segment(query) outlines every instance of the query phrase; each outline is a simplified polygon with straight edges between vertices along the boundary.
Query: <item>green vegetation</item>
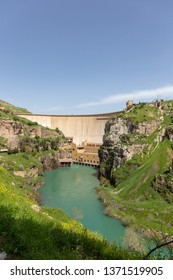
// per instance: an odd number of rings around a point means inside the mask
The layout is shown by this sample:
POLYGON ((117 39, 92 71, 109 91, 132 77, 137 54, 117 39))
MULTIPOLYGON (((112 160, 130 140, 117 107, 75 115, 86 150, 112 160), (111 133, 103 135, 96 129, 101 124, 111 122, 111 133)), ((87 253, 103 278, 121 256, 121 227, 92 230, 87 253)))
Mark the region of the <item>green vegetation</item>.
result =
POLYGON ((23 108, 17 107, 2 100, 0 100, 0 107, 1 107, 5 108, 3 110, 8 113, 30 113, 28 110, 23 108))
POLYGON ((19 133, 20 147, 12 148, 7 145, 7 141, 4 137, 0 136, 0 149, 8 148, 8 154, 17 153, 19 149, 19 151, 27 153, 31 153, 35 154, 39 151, 55 150, 57 151, 63 142, 65 138, 63 134, 58 128, 55 130, 40 125, 39 126, 37 122, 33 122, 23 117, 17 116, 16 113, 30 113, 24 109, 16 107, 1 100, 0 101, 0 121, 14 122, 17 128, 23 132, 19 133))
POLYGON ((140 123, 145 121, 148 122, 154 120, 158 120, 158 119, 161 115, 161 114, 158 107, 153 106, 145 104, 139 104, 141 105, 136 105, 132 107, 129 111, 125 111, 125 112, 122 116, 123 118, 128 119, 134 119, 132 120, 136 123, 140 123))
MULTIPOLYGON (((126 230, 126 244, 129 250, 125 250, 107 242, 103 237, 86 229, 77 221, 71 218, 59 209, 41 207, 38 203, 40 199, 36 189, 43 185, 43 157, 56 154, 65 138, 58 128, 54 131, 40 126, 24 118, 18 117, 15 113, 26 113, 27 111, 4 102, 0 100, 0 120, 10 120, 21 126, 23 133, 20 137, 20 148, 11 151, 5 138, 0 137, 0 149, 8 147, 8 153, 0 153, 0 252, 5 251, 8 259, 142 259, 144 253, 139 253, 134 250, 141 250, 141 245, 138 241, 136 230, 141 232, 150 237, 155 233, 159 236, 163 234, 172 235, 173 231, 172 217, 173 213, 172 200, 172 170, 173 146, 171 139, 173 132, 173 101, 164 101, 164 113, 157 107, 141 104, 121 113, 118 117, 131 122, 134 128, 142 122, 147 123, 160 120, 159 127, 149 135, 142 133, 130 131, 121 135, 118 148, 111 147, 107 150, 103 145, 100 151, 106 155, 107 161, 101 163, 101 167, 105 172, 105 178, 101 178, 103 184, 98 188, 98 192, 106 207, 105 211, 108 215, 118 217, 131 227, 126 230), (143 145, 142 151, 136 154, 128 161, 123 156, 123 148, 137 145, 143 145), (123 157, 121 163, 116 162, 116 154, 123 157), (161 141, 157 139, 163 129, 165 133, 161 141), (111 179, 112 187, 107 179, 111 179)), ((116 116, 108 123, 113 124, 116 116)), ((75 216, 80 214, 74 209, 75 216)))
POLYGON ((36 202, 24 194, 24 190, 16 187, 18 183, 17 178, 11 175, 2 167, 0 167, 0 214, 0 250, 6 251, 9 259, 132 259, 130 258, 137 259, 141 258, 139 253, 132 252, 130 253, 115 246, 110 244, 99 235, 91 232, 85 228, 78 222, 70 218, 62 211, 58 209, 52 209, 45 207, 36 207, 36 202))
POLYGON ((41 151, 54 150, 58 150, 60 146, 62 138, 60 137, 62 136, 50 137, 44 137, 36 136, 33 138, 29 136, 22 136, 20 140, 20 148, 21 152, 30 153, 32 152, 33 153, 41 151))
MULTIPOLYGON (((12 177, 15 182, 15 186, 17 189, 21 189, 23 191, 23 195, 39 201, 39 195, 36 190, 39 187, 43 185, 43 167, 39 160, 31 154, 21 153, 11 153, 13 154, 5 153, 1 153, 0 156, 0 166, 1 166, 6 170, 8 175, 12 177)), ((1 178, 0 181, 1 183, 1 178)))
POLYGON ((0 149, 6 148, 7 146, 7 141, 4 137, 0 136, 0 149))
MULTIPOLYGON (((101 162, 101 170, 107 175, 106 182, 104 177, 101 178, 102 184, 98 189, 98 193, 100 197, 104 202, 106 209, 106 213, 111 216, 117 217, 124 221, 125 224, 129 225, 138 231, 151 238, 155 236, 159 237, 173 235, 173 222, 172 218, 173 212, 173 174, 172 169, 173 147, 172 141, 173 129, 172 114, 173 116, 173 101, 166 101, 162 103, 162 109, 145 104, 136 105, 129 110, 122 113, 121 118, 130 122, 135 125, 147 123, 152 123, 152 121, 160 121, 158 127, 148 135, 134 132, 128 133, 120 136, 120 141, 113 146, 102 146, 100 150, 104 157, 108 153, 107 161, 101 162), (115 164, 119 157, 123 154, 121 150, 135 144, 139 145, 143 145, 142 151, 135 154, 130 160, 126 160, 122 157, 120 165, 116 168, 115 164), (118 156, 116 149, 119 145, 118 156), (111 184, 107 181, 110 179, 111 184)), ((109 124, 114 125, 114 119, 109 124)))
MULTIPOLYGON (((118 247, 114 244, 110 244, 101 236, 84 228, 79 222, 71 218, 59 209, 55 209, 46 207, 42 207, 38 204, 40 198, 37 192, 37 188, 43 185, 43 161, 47 156, 56 154, 60 146, 64 140, 64 136, 58 128, 54 131, 50 129, 39 126, 35 123, 23 118, 16 116, 15 113, 28 112, 1 101, 0 102, 0 120, 6 120, 13 121, 19 134, 18 138, 20 145, 17 149, 11 149, 7 144, 8 152, 0 152, 0 252, 5 251, 7 254, 7 259, 138 259, 142 258, 141 254, 133 250, 129 251, 118 247)), ((6 147, 6 139, 1 136, 0 141, 1 148, 6 147)))
POLYGON ((23 117, 18 116, 14 115, 13 114, 12 118, 14 121, 19 122, 25 125, 34 127, 38 125, 38 123, 37 122, 33 122, 23 117))

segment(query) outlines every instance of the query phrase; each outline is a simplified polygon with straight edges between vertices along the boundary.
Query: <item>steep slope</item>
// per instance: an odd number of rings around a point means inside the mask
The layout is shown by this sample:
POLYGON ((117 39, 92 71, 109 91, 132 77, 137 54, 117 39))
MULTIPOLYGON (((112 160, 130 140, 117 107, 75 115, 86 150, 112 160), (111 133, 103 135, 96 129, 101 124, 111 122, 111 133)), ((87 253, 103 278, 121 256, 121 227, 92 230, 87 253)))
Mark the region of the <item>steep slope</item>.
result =
POLYGON ((105 134, 103 140, 103 144, 99 152, 100 159, 101 163, 100 168, 100 177, 103 184, 98 191, 107 206, 106 211, 109 215, 119 217, 127 223, 151 236, 152 232, 173 234, 173 221, 172 217, 173 211, 173 174, 172 170, 173 148, 172 140, 173 138, 173 124, 172 120, 173 110, 173 101, 166 101, 161 103, 159 107, 154 104, 139 104, 134 106, 129 110, 125 110, 122 114, 108 122, 105 129, 105 134))
POLYGON ((30 113, 28 110, 23 108, 17 107, 9 103, 2 100, 0 100, 0 110, 3 111, 14 113, 30 113))

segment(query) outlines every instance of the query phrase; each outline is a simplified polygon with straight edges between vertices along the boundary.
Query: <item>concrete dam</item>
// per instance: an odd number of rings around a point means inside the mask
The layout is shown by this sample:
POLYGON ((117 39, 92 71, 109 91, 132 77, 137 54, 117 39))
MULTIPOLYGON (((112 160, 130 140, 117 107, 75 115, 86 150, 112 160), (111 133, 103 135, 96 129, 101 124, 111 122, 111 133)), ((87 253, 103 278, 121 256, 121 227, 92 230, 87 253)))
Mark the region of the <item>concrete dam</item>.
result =
POLYGON ((48 127, 53 129, 58 128, 64 133, 65 137, 73 137, 73 142, 77 144, 78 145, 82 143, 84 141, 101 144, 102 143, 102 139, 106 122, 114 115, 120 113, 118 112, 114 112, 112 113, 101 114, 85 115, 51 115, 29 114, 18 114, 18 116, 24 117, 43 126, 48 127))

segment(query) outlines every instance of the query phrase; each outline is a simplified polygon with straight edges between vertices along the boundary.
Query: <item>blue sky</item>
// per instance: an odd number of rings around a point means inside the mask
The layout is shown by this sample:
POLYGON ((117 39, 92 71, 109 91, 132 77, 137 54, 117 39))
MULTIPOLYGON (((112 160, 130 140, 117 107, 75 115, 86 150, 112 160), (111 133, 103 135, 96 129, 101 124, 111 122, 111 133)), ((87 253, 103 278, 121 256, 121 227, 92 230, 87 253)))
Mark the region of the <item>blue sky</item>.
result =
POLYGON ((133 99, 137 101, 149 101, 157 98, 173 99, 173 0, 168 0, 0 0, 0 98, 21 107, 27 108, 34 113, 59 114, 85 114, 117 111, 123 108, 127 99, 133 99))

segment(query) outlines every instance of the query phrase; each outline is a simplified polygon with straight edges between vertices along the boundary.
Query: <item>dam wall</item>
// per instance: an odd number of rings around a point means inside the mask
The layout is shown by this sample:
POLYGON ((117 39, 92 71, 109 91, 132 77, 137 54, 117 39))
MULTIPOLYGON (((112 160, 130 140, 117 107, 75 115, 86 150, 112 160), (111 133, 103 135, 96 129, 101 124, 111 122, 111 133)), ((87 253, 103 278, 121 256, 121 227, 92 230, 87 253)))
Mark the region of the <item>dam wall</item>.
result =
POLYGON ((79 145, 80 144, 84 141, 102 144, 102 139, 104 132, 105 125, 106 123, 111 117, 120 112, 116 112, 112 113, 105 114, 87 115, 50 115, 28 114, 18 114, 18 116, 24 117, 43 126, 48 127, 53 129, 58 128, 63 132, 66 137, 73 137, 73 142, 79 145))

